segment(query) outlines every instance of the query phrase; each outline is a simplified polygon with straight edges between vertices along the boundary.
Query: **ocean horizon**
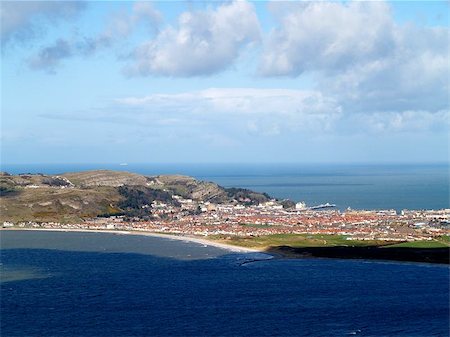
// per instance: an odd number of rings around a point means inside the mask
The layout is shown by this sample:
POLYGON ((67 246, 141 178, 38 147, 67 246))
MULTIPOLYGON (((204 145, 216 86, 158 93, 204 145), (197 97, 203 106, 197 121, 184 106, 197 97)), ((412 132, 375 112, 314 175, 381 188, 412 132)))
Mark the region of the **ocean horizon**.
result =
POLYGON ((125 171, 148 175, 173 174, 189 175, 201 180, 211 181, 225 187, 239 187, 267 193, 274 198, 283 199, 290 199, 296 202, 303 201, 312 206, 328 203, 335 204, 340 211, 348 208, 357 209, 394 209, 398 211, 405 209, 442 209, 450 207, 450 183, 448 163, 416 164, 301 164, 295 163, 273 164, 239 164, 235 163, 221 164, 181 164, 119 163, 103 164, 1 164, 1 170, 11 174, 30 173, 57 174, 61 173, 103 169, 125 171))

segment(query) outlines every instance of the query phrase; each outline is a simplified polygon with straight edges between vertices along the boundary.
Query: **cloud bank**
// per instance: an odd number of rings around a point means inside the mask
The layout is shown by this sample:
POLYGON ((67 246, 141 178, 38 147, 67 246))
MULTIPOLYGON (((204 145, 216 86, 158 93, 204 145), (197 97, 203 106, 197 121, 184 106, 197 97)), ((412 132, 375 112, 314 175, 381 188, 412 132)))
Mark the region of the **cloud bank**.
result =
POLYGON ((204 129, 220 125, 219 129, 226 125, 235 130, 262 136, 276 136, 283 133, 319 135, 324 132, 332 134, 378 134, 396 132, 447 132, 449 125, 449 110, 443 110, 432 112, 422 110, 367 112, 363 114, 353 113, 343 110, 341 102, 318 91, 277 89, 233 88, 213 88, 205 90, 172 94, 154 94, 143 97, 132 97, 117 99, 119 106, 114 109, 124 118, 139 118, 140 122, 149 124, 158 123, 162 125, 203 125, 204 129))
MULTIPOLYGON (((186 139, 197 133, 222 144, 263 137, 280 139, 288 134, 293 140, 305 135, 312 138, 325 134, 338 136, 359 135, 366 137, 405 134, 413 138, 416 132, 424 137, 437 133, 441 138, 449 129, 449 28, 396 22, 389 4, 381 1, 335 2, 320 1, 308 2, 274 2, 267 5, 276 24, 261 15, 262 11, 249 2, 235 1, 210 4, 201 10, 185 10, 172 21, 164 22, 162 14, 150 2, 138 2, 110 16, 97 31, 88 36, 61 36, 26 59, 31 69, 56 73, 60 65, 74 57, 85 57, 100 51, 118 54, 116 67, 131 77, 145 77, 135 81, 148 81, 156 86, 163 82, 164 90, 172 92, 171 84, 182 85, 177 94, 153 93, 144 97, 127 97, 119 99, 102 111, 80 113, 76 115, 46 115, 47 118, 87 121, 106 121, 148 128, 153 135, 169 135, 174 139, 184 134, 186 139), (186 79, 213 78, 219 86, 232 86, 234 82, 227 77, 222 83, 220 76, 226 70, 241 83, 251 86, 277 85, 278 89, 242 88, 214 88, 190 91, 186 79), (309 82, 309 90, 289 90, 282 87, 305 87, 304 78, 309 82), (251 65, 245 74, 236 66, 251 65), (170 85, 158 78, 170 77, 170 85)), ((2 43, 35 38, 48 27, 71 20, 86 6, 79 2, 2 2, 2 43)), ((203 82, 204 88, 213 84, 203 82)))
POLYGON ((389 5, 383 2, 303 2, 295 5, 280 3, 272 4, 272 8, 277 14, 279 25, 272 30, 265 41, 259 69, 261 76, 276 77, 282 76, 296 78, 306 73, 314 76, 320 89, 339 98, 343 103, 345 109, 359 112, 422 110, 436 112, 448 108, 449 76, 449 29, 445 27, 419 27, 412 24, 400 25, 394 22, 389 5))
POLYGON ((214 9, 208 9, 204 11, 191 11, 182 13, 178 19, 177 27, 168 26, 158 34, 155 38, 140 45, 131 56, 132 62, 128 69, 128 74, 145 76, 149 75, 182 76, 210 75, 226 69, 237 59, 242 48, 253 42, 257 42, 260 37, 259 23, 252 4, 244 1, 236 1, 221 5, 214 9))

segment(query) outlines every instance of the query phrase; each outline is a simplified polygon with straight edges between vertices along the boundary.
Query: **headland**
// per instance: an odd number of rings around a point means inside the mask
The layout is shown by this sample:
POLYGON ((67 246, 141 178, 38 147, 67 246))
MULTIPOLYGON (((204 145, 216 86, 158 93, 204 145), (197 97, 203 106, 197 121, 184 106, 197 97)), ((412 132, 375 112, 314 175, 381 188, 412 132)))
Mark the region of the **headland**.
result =
POLYGON ((425 262, 448 263, 450 252, 450 209, 432 210, 404 210, 400 213, 394 210, 335 210, 332 204, 325 204, 320 207, 308 207, 303 203, 273 198, 266 194, 240 188, 224 188, 214 183, 201 181, 186 176, 174 175, 145 176, 132 173, 101 170, 57 175, 31 174, 10 175, 6 173, 0 174, 0 220, 4 229, 31 229, 93 231, 159 236, 180 240, 185 240, 241 252, 267 252, 278 256, 297 257, 357 258, 425 262))

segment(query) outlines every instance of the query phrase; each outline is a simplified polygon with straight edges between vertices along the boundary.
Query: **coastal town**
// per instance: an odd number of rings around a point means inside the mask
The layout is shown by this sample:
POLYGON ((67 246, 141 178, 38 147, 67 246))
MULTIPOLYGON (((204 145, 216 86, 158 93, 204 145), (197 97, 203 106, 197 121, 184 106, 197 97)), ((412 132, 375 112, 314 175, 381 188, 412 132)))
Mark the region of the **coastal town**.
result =
POLYGON ((316 207, 309 207, 302 201, 289 208, 285 208, 278 200, 272 200, 257 205, 229 204, 219 204, 188 199, 174 194, 178 206, 154 200, 150 205, 141 206, 148 216, 144 218, 120 215, 105 217, 88 218, 76 223, 23 221, 15 223, 8 221, 3 222, 3 228, 30 228, 63 229, 142 231, 160 233, 202 236, 206 237, 216 235, 227 236, 254 237, 278 234, 327 234, 344 236, 348 240, 412 241, 427 240, 450 234, 450 209, 434 210, 403 210, 399 213, 395 210, 337 210, 330 203, 316 207))

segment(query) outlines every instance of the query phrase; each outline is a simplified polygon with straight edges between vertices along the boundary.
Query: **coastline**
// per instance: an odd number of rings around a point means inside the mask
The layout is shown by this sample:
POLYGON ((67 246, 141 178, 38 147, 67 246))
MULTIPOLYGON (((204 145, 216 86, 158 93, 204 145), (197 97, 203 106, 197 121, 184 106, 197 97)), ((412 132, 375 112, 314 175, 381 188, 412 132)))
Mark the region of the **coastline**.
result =
POLYGON ((307 258, 320 259, 344 259, 363 260, 375 262, 393 262, 422 263, 450 265, 450 248, 386 248, 374 246, 360 247, 344 247, 340 246, 326 247, 303 247, 277 246, 269 247, 265 250, 253 248, 235 246, 198 237, 141 231, 137 231, 89 229, 36 228, 1 228, 0 231, 39 231, 62 232, 99 233, 106 233, 120 235, 129 235, 153 237, 174 240, 196 243, 201 245, 214 247, 236 253, 247 254, 252 254, 242 264, 261 260, 278 259, 303 259, 307 258))
POLYGON ((234 252, 239 253, 257 253, 264 254, 272 258, 277 254, 272 254, 261 250, 224 244, 224 243, 215 242, 211 240, 204 239, 197 237, 169 234, 165 234, 152 232, 142 231, 124 231, 118 230, 78 229, 38 228, 2 228, 0 231, 42 231, 65 232, 99 233, 106 233, 124 235, 135 235, 170 239, 172 240, 187 241, 204 245, 211 246, 234 252))

